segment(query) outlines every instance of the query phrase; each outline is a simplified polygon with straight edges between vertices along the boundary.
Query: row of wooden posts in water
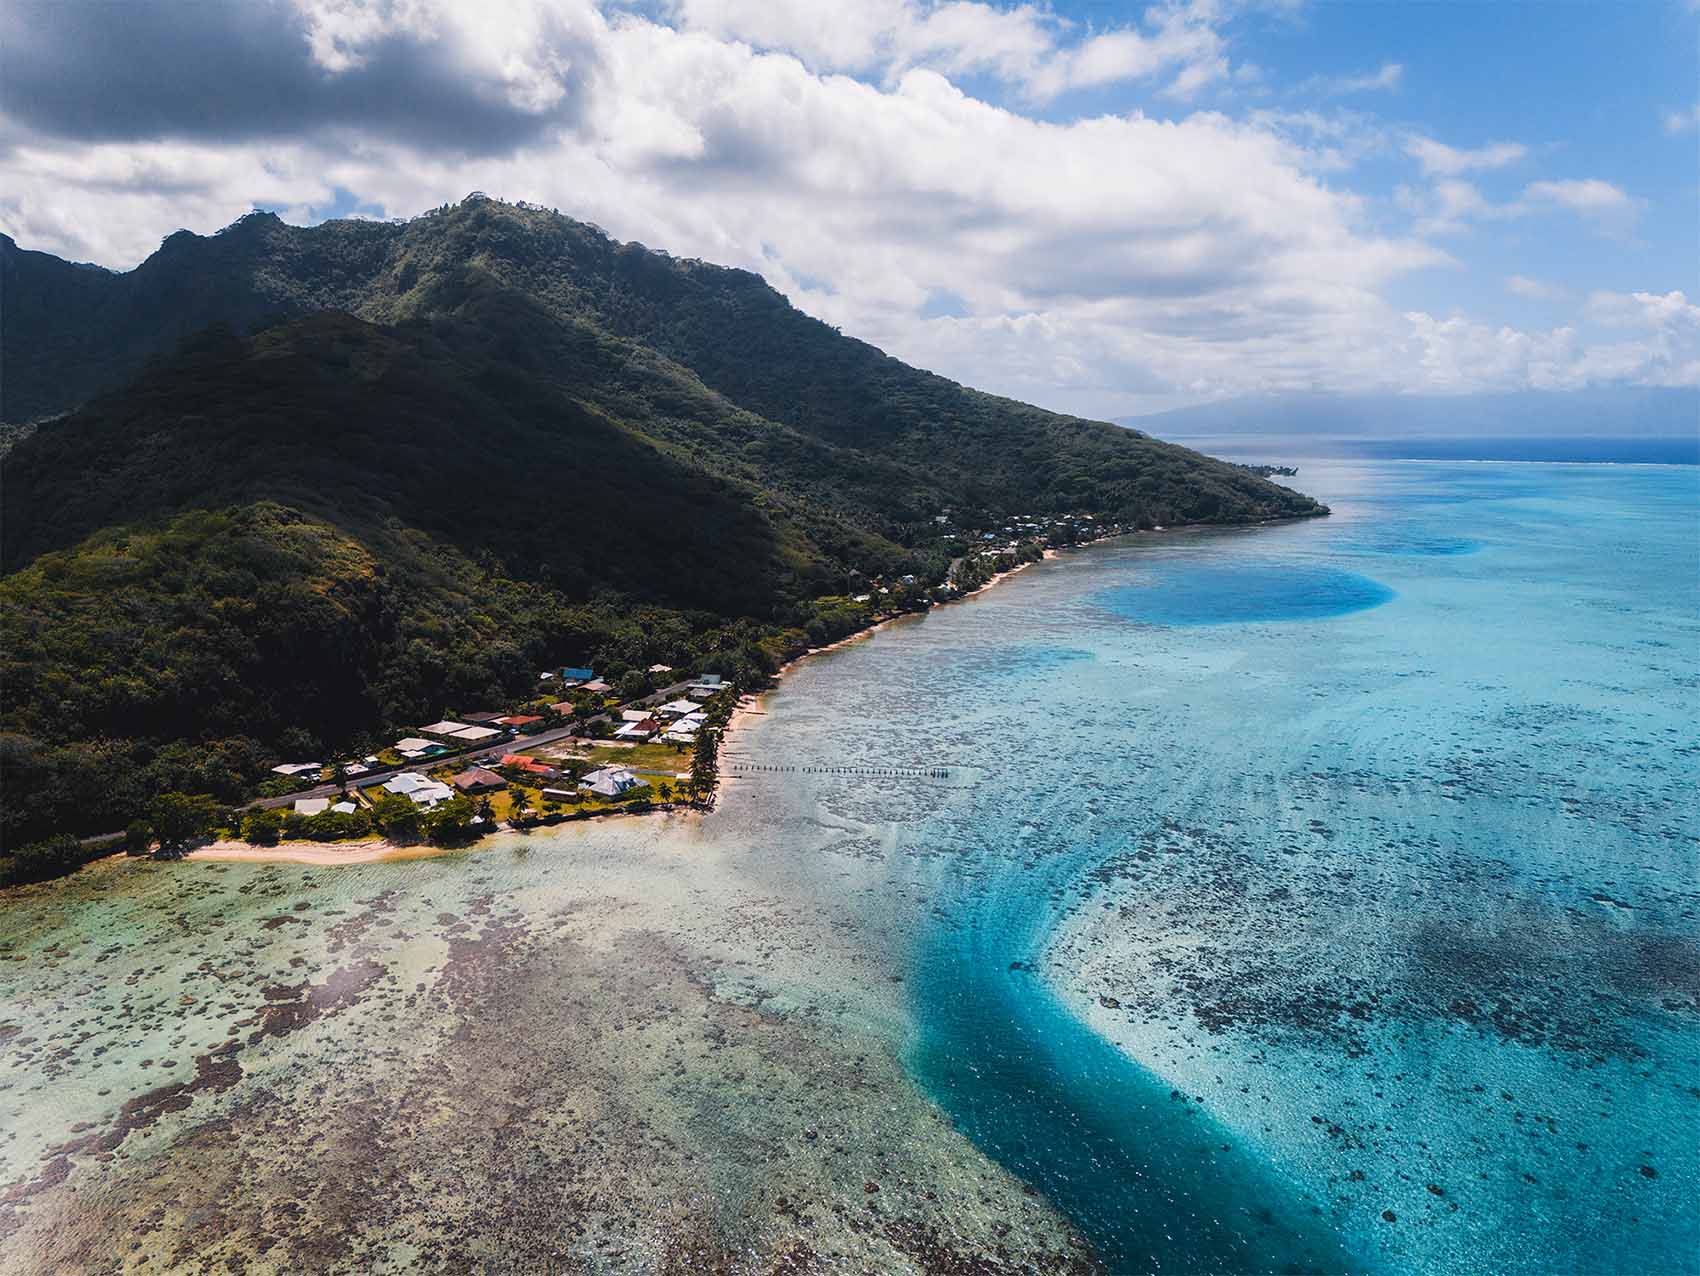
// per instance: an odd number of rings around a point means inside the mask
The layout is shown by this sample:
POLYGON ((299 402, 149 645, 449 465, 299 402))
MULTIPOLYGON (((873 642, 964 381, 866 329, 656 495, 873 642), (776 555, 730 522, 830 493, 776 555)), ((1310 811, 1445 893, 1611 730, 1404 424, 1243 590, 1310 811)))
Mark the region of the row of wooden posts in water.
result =
POLYGON ((819 766, 803 766, 745 763, 735 763, 726 768, 736 773, 762 772, 860 776, 878 778, 949 778, 950 772, 948 768, 874 768, 819 766))

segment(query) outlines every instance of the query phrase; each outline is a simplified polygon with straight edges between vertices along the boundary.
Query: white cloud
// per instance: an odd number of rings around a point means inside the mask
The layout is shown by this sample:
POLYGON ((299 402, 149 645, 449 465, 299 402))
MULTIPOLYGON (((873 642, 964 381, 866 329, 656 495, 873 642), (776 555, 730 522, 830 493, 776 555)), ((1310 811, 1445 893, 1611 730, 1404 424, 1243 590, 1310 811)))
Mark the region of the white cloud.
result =
POLYGON ((1004 8, 973 0, 871 0, 779 4, 769 0, 672 0, 670 11, 685 29, 750 44, 756 50, 791 53, 813 70, 876 76, 892 84, 911 68, 926 67, 950 75, 985 74, 1012 85, 1031 100, 1048 100, 1071 90, 1167 76, 1164 92, 1184 98, 1230 71, 1218 25, 1222 17, 1214 0, 1177 0, 1148 7, 1142 21, 1076 37, 1075 26, 1030 3, 1004 8))
POLYGON ((1401 63, 1387 61, 1376 71, 1353 76, 1327 77, 1323 76, 1313 77, 1301 86, 1301 90, 1331 96, 1344 96, 1367 92, 1396 90, 1402 82, 1404 69, 1401 63))
POLYGON ((1561 286, 1534 279, 1518 274, 1513 274, 1507 277, 1505 284, 1508 291, 1515 295, 1534 300, 1563 300, 1571 294, 1561 286))
POLYGON ((1700 127, 1700 102, 1686 109, 1666 111, 1663 116, 1664 131, 1669 135, 1675 136, 1700 127))
POLYGON ((1454 148, 1424 136, 1411 136, 1406 143, 1407 152, 1417 160, 1427 176, 1454 176, 1467 172, 1499 169, 1523 159, 1527 154, 1527 148, 1518 143, 1500 142, 1473 149, 1454 148))
MULTIPOLYGON (((609 19, 579 0, 515 0, 480 34, 482 8, 439 0, 372 3, 301 0, 312 20, 302 36, 328 79, 359 80, 399 42, 467 44, 453 55, 473 90, 516 103, 548 102, 557 89, 581 100, 576 111, 497 150, 466 152, 337 124, 256 145, 207 137, 114 141, 36 136, 15 128, 0 143, 0 225, 27 246, 128 268, 179 225, 207 233, 262 202, 305 221, 347 192, 389 216, 413 214, 475 189, 559 207, 620 237, 762 273, 802 308, 907 360, 982 387, 1093 416, 1122 415, 1187 399, 1277 389, 1460 388, 1605 375, 1681 376, 1680 322, 1619 328, 1625 340, 1597 351, 1566 328, 1535 334, 1394 310, 1381 295, 1395 279, 1451 260, 1423 238, 1378 230, 1367 202, 1317 175, 1377 131, 1357 117, 1105 116, 1052 123, 968 96, 939 65, 1010 66, 1017 79, 1054 73, 1073 86, 1128 71, 1147 46, 1100 33, 1064 46, 1041 11, 883 0, 816 11, 817 26, 763 37, 799 48, 770 53, 713 25, 757 18, 731 0, 684 30, 623 13, 609 19), (950 317, 926 317, 930 297, 959 298, 950 317), (881 69, 872 82, 835 72, 851 65, 881 69)), ((1435 225, 1500 214, 1467 182, 1447 176, 1421 198, 1435 225)), ((1184 28, 1213 12, 1196 6, 1161 10, 1137 32, 1141 41, 1164 40, 1163 13, 1184 28)), ((1203 42, 1183 55, 1152 55, 1166 86, 1181 66, 1208 65, 1203 42)), ((1541 206, 1586 205, 1601 198, 1550 183, 1541 206)))
POLYGON ((1531 183, 1524 189, 1518 211, 1539 211, 1550 207, 1571 212, 1591 223, 1600 231, 1614 237, 1624 236, 1631 230, 1639 214, 1641 204, 1613 184, 1600 179, 1583 179, 1545 180, 1531 183))

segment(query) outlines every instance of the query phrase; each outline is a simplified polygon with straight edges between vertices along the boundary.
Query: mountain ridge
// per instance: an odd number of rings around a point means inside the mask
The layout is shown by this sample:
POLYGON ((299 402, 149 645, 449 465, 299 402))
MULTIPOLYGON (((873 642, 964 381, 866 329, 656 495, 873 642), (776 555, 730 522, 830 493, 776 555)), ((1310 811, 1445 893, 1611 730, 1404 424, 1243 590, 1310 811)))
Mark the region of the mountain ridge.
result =
POLYGON ((275 759, 380 743, 388 731, 460 709, 525 703, 549 664, 592 664, 615 676, 657 664, 714 669, 754 686, 787 657, 868 624, 872 608, 848 598, 893 581, 887 607, 923 606, 952 569, 1018 519, 1051 529, 1085 513, 1116 526, 1247 523, 1327 512, 1309 497, 1146 435, 989 396, 904 364, 801 313, 753 274, 655 254, 544 210, 477 199, 404 224, 344 222, 299 229, 262 213, 206 238, 179 232, 132 273, 111 275, 4 245, 8 402, 52 409, 0 458, 8 501, 0 525, 0 762, 7 770, 0 825, 8 843, 54 831, 117 828, 161 786, 238 799, 275 759))

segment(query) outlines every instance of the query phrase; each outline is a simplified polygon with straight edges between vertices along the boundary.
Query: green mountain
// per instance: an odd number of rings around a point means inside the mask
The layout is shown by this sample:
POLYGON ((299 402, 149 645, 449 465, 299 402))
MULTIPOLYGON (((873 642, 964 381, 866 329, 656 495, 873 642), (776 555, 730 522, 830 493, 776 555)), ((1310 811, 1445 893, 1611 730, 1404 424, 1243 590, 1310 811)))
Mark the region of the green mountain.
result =
POLYGON ((207 239, 179 231, 138 269, 121 275, 0 244, 5 361, 0 415, 17 424, 0 470, 6 501, 0 528, 0 827, 10 844, 58 831, 115 829, 162 787, 240 797, 279 753, 319 755, 443 713, 513 702, 548 664, 593 662, 613 674, 659 661, 755 678, 790 653, 860 626, 866 614, 842 597, 875 576, 941 580, 963 543, 945 540, 935 517, 948 509, 959 533, 1000 526, 1012 515, 1087 512, 1128 525, 1243 522, 1321 512, 1307 497, 1142 434, 989 396, 907 366, 798 312, 756 276, 616 243, 594 228, 542 210, 477 198, 407 223, 336 222, 300 229, 258 213, 207 239))

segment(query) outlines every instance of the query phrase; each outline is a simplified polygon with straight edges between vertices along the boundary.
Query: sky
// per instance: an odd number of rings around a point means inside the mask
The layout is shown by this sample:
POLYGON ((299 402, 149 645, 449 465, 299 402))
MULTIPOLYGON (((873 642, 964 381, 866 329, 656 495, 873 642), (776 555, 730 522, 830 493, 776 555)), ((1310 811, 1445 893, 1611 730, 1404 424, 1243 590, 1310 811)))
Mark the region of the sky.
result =
POLYGON ((1126 416, 1227 397, 1285 391, 1435 393, 1700 383, 1700 0, 1494 2, 1254 0, 1016 4, 947 0, 0 0, 0 229, 23 246, 124 271, 179 228, 209 234, 258 206, 305 225, 336 216, 407 217, 478 190, 591 220, 616 238, 760 272, 796 306, 907 361, 985 389, 1092 417, 1126 416))

